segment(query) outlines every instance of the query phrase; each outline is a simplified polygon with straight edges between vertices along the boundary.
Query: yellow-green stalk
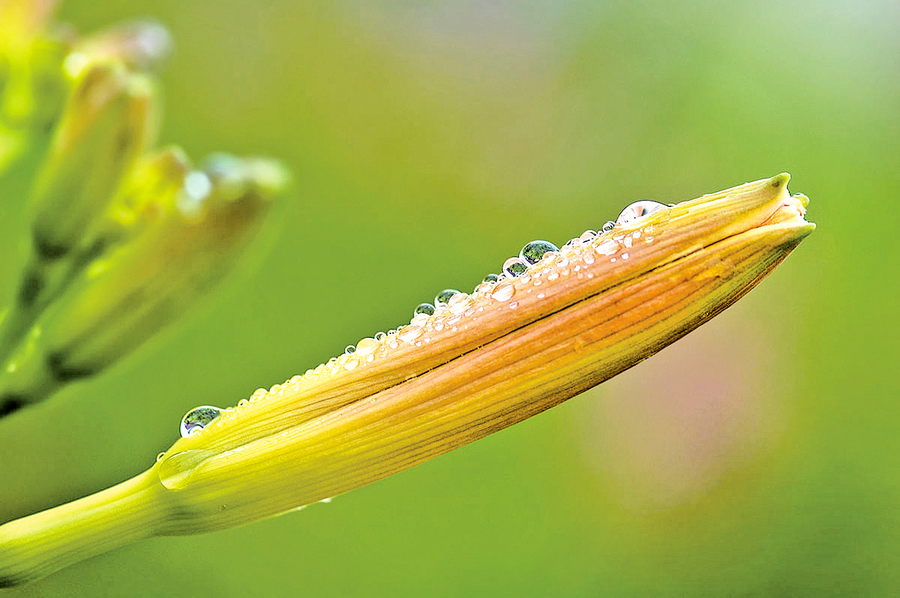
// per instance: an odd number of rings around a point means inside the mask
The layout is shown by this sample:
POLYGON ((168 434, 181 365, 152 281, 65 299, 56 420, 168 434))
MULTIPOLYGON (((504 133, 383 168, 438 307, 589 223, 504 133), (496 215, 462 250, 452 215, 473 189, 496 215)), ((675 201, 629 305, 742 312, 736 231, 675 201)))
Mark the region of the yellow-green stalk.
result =
POLYGON ((641 216, 641 205, 610 230, 548 253, 514 279, 483 283, 472 294, 457 294, 432 315, 416 315, 410 324, 382 338, 362 339, 355 350, 219 413, 215 409, 190 412, 182 426, 184 434, 151 469, 124 483, 81 500, 0 526, 0 586, 22 583, 120 545, 151 536, 200 533, 227 528, 283 513, 342 493, 403 470, 541 412, 629 368, 721 312, 757 284, 815 228, 803 219, 807 199, 787 194, 788 175, 781 175, 669 207, 641 216))

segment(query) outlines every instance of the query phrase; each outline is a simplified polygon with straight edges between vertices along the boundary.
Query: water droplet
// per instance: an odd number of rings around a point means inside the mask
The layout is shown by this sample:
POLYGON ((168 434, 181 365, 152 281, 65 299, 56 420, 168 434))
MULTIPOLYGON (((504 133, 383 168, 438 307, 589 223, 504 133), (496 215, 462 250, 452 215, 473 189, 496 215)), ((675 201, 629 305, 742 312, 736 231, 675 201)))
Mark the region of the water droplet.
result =
POLYGON ((165 455, 166 454, 165 452, 161 452, 157 455, 156 460, 157 462, 161 460, 165 455))
POLYGON ((181 437, 186 437, 202 430, 213 421, 221 414, 222 410, 213 406, 201 406, 190 411, 183 417, 180 428, 181 437))
POLYGON ((364 357, 373 353, 380 345, 379 341, 373 338, 365 338, 358 342, 356 348, 356 354, 359 356, 364 357))
POLYGON ((249 406, 250 403, 249 400, 245 399, 241 399, 238 403, 238 407, 245 407, 249 406))
POLYGON ((398 333, 398 337, 405 342, 411 342, 413 341, 423 334, 424 331, 422 327, 415 325, 409 325, 402 328, 398 333))
POLYGON ((374 335, 374 339, 378 341, 380 341, 386 338, 387 334, 384 332, 379 332, 374 335))
POLYGON ((627 253, 622 253, 621 257, 624 261, 625 260, 629 259, 629 253, 625 252, 627 253))
POLYGON ((423 314, 418 314, 411 319, 410 323, 419 326, 425 326, 429 320, 430 316, 423 314))
POLYGON ((585 253, 583 257, 583 261, 586 265, 590 265, 594 263, 595 259, 593 255, 589 253, 585 253))
POLYGON ((322 503, 326 504, 331 503, 334 497, 331 497, 320 500, 319 502, 322 503))
POLYGON ((483 282, 488 283, 497 282, 499 278, 499 275, 495 274, 488 274, 488 275, 484 277, 483 282))
POLYGON ((530 264, 534 264, 540 261, 544 254, 551 251, 558 251, 559 249, 555 244, 542 240, 535 240, 525 245, 521 251, 519 257, 530 264))
POLYGON ((506 274, 511 277, 516 277, 527 271, 528 264, 522 259, 518 257, 514 257, 507 259, 503 266, 503 269, 506 274))
POLYGON ((595 250, 599 255, 609 256, 614 254, 618 251, 619 247, 618 243, 610 239, 607 239, 595 246, 595 250))
POLYGON ((556 271, 551 271, 548 275, 547 277, 548 281, 553 281, 559 278, 559 273, 556 271))
POLYGON ((518 307, 518 302, 512 302, 507 306, 511 309, 514 309, 518 307))
POLYGON ((493 284, 488 282, 483 282, 476 286, 473 292, 476 293, 485 293, 493 287, 493 284))
POLYGON ((458 293, 450 299, 447 305, 448 309, 454 314, 458 314, 464 312, 472 304, 473 300, 468 294, 462 293, 458 293))
POLYGON ((505 282, 498 285, 494 290, 491 295, 494 300, 501 301, 506 301, 512 298, 515 293, 515 288, 510 282, 505 282))
POLYGON ((612 221, 606 221, 600 229, 604 232, 608 232, 614 229, 615 223, 612 221))
POLYGON ((590 242, 597 234, 597 232, 593 230, 589 229, 580 235, 579 239, 584 243, 590 242))
POLYGON ((631 223, 647 216, 653 213, 667 208, 667 205, 654 201, 649 201, 645 200, 632 203, 623 210, 619 215, 616 221, 616 225, 623 225, 631 223))
POLYGON ((434 305, 436 307, 441 307, 446 306, 449 301, 454 295, 459 293, 460 291, 453 289, 445 289, 438 294, 435 298, 434 305))
POLYGON ((352 370, 356 368, 359 364, 359 359, 355 356, 351 356, 343 363, 343 367, 347 370, 352 370))
POLYGON ((356 347, 353 345, 348 345, 347 347, 346 345, 344 352, 347 356, 352 354, 356 351, 356 347))
POLYGON ((414 315, 424 314, 429 316, 434 314, 435 310, 434 305, 427 303, 422 303, 416 307, 414 311, 414 315))

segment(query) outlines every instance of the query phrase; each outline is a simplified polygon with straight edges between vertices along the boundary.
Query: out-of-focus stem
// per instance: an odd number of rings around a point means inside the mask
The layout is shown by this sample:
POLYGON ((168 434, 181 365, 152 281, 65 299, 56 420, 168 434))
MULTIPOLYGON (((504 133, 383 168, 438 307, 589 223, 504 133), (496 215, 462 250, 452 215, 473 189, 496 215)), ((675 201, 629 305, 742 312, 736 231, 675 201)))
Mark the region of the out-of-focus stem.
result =
POLYGON ((0 526, 0 588, 24 583, 41 577, 75 562, 159 533, 165 519, 166 511, 160 498, 165 489, 154 474, 149 471, 116 486, 79 500, 0 526))

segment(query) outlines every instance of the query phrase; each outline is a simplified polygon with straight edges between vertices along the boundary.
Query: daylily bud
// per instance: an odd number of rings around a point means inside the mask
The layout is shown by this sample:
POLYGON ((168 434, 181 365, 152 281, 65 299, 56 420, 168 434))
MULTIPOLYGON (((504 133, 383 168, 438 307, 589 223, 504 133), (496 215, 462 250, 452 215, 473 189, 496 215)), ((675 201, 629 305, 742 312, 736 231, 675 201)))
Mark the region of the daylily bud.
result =
POLYGON ((164 217, 174 204, 176 195, 182 190, 184 179, 190 169, 189 159, 181 148, 169 147, 141 157, 130 172, 95 230, 86 235, 87 241, 82 250, 88 252, 90 257, 95 257, 105 248, 117 243, 127 242, 164 217))
POLYGON ((781 175, 669 207, 649 201, 630 205, 604 234, 586 233, 557 251, 547 241, 528 244, 508 278, 490 279, 471 293, 441 292, 435 310, 418 310, 411 323, 390 334, 363 340, 340 357, 225 410, 206 406, 190 411, 181 424, 182 436, 149 470, 124 483, 73 503, 0 526, 0 582, 17 583, 47 574, 77 560, 144 537, 198 533, 227 528, 293 510, 391 475, 544 411, 638 363, 724 310, 758 283, 815 228, 803 219, 807 199, 787 194, 787 175, 781 175))
POLYGON ((142 179, 160 187, 161 193, 151 200, 149 196, 136 199, 130 209, 135 215, 144 212, 143 230, 128 242, 116 246, 91 264, 53 304, 35 326, 41 331, 30 339, 31 346, 20 351, 9 361, 16 370, 0 374, 0 390, 21 404, 46 399, 46 389, 54 387, 46 381, 47 376, 61 382, 92 375, 118 361, 189 310, 230 271, 263 222, 275 196, 283 192, 288 177, 275 162, 257 159, 218 159, 206 170, 189 172, 175 191, 170 178, 158 169, 177 171, 185 163, 172 151, 144 163, 134 183, 142 179), (37 367, 29 362, 38 359, 44 365, 37 367))
POLYGON ((39 256, 45 259, 57 259, 81 243, 85 233, 107 209, 120 183, 153 132, 155 92, 152 83, 144 77, 129 74, 116 65, 96 64, 84 71, 70 97, 55 135, 47 158, 39 174, 32 199, 35 210, 33 226, 34 245, 39 256))

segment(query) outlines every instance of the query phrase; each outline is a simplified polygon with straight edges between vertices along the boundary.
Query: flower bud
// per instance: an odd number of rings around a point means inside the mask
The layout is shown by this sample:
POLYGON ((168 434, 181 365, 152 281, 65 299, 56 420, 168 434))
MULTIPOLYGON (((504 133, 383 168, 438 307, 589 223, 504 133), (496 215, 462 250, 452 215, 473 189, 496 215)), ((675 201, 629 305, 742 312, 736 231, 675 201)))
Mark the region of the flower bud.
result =
POLYGON ((33 232, 34 245, 39 257, 50 260, 58 259, 83 242, 83 235, 108 208, 115 192, 147 141, 153 134, 155 91, 151 82, 145 77, 129 74, 120 67, 106 64, 96 64, 85 70, 77 82, 65 108, 47 157, 38 176, 32 199, 34 209, 33 232))

